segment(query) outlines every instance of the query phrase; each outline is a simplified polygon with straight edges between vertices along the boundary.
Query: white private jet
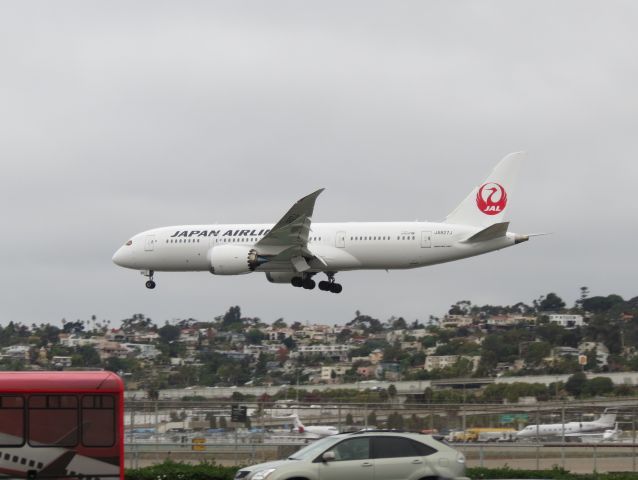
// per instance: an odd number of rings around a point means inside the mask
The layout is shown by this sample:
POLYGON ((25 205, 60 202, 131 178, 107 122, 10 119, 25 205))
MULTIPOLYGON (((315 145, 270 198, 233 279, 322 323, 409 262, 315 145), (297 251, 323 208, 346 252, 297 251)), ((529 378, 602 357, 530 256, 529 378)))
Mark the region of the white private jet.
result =
POLYGON ((275 224, 187 225, 157 228, 137 234, 116 251, 112 260, 119 266, 139 270, 147 277, 146 288, 155 289, 154 272, 208 271, 216 275, 237 275, 263 271, 271 283, 285 283, 311 290, 316 284, 312 277, 322 271, 328 278, 317 283, 320 290, 340 293, 343 287, 335 281, 335 274, 340 271, 385 269, 410 269, 453 261, 494 251, 527 241, 531 235, 520 235, 508 231, 509 222, 503 220, 511 202, 511 194, 517 170, 526 154, 518 152, 507 155, 480 186, 475 187, 463 202, 442 222, 379 222, 311 223, 316 199, 323 189, 318 190, 301 199, 275 224))
POLYGON ((579 422, 573 422, 549 424, 529 425, 516 433, 518 439, 551 439, 562 438, 563 434, 567 438, 581 438, 597 431, 603 438, 611 440, 613 436, 611 428, 613 427, 616 419, 616 413, 609 413, 607 409, 599 418, 593 421, 579 422))
POLYGON ((303 435, 308 438, 313 438, 315 439, 338 434, 339 430, 335 426, 317 425, 309 425, 307 426, 302 423, 297 413, 291 414, 293 415, 282 417, 274 417, 289 420, 293 420, 294 432, 303 435))

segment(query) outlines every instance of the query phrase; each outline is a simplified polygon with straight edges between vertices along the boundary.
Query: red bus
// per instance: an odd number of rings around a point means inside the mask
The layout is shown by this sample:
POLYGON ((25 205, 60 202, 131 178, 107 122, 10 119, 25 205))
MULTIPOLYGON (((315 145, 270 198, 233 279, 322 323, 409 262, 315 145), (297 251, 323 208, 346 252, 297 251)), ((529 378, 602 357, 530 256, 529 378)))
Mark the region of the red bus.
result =
POLYGON ((106 371, 73 371, 69 372, 0 372, 0 478, 88 478, 95 479, 124 477, 123 398, 124 386, 119 376, 106 371))

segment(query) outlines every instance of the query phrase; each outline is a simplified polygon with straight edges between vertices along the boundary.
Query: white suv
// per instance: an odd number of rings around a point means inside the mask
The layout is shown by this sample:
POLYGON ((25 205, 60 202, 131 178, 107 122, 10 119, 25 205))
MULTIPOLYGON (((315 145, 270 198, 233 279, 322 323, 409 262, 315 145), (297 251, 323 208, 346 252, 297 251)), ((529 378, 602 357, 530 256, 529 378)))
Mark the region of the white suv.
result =
POLYGON ((264 463, 240 469, 235 476, 235 480, 406 480, 469 480, 465 475, 465 456, 446 444, 429 435, 391 431, 363 431, 354 433, 335 435, 323 438, 311 444, 284 460, 264 463))

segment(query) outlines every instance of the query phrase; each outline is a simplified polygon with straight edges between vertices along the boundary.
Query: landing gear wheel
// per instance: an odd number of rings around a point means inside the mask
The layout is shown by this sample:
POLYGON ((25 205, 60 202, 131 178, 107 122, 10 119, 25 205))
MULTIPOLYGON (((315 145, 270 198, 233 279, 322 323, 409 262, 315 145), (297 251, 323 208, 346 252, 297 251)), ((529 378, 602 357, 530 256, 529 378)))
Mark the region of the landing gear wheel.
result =
POLYGON ((148 270, 146 271, 141 271, 140 273, 144 276, 148 278, 148 281, 144 282, 147 289, 153 289, 157 286, 153 279, 154 271, 152 270, 148 270))
POLYGON ((330 291, 331 285, 329 281, 320 281, 318 284, 318 288, 323 291, 330 291))
POLYGON ((305 289, 311 290, 315 288, 316 284, 315 281, 310 278, 305 278, 302 283, 302 287, 305 289))
POLYGON ((304 280, 300 277, 293 277, 291 280, 291 284, 295 287, 302 287, 303 281, 304 280))
POLYGON ((330 285, 330 290, 331 292, 336 294, 341 293, 342 289, 342 285, 337 283, 334 283, 330 285))

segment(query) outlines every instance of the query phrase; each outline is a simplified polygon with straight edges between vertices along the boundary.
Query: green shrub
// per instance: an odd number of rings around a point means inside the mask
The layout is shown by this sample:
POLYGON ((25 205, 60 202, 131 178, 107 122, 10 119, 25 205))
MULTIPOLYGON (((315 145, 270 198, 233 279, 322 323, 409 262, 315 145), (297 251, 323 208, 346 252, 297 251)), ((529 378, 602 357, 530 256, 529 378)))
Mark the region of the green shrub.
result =
POLYGON ((466 475, 474 480, 491 479, 540 479, 563 480, 638 480, 638 473, 626 472, 580 474, 572 473, 561 468, 554 468, 550 470, 518 470, 507 467, 499 468, 477 468, 468 468, 466 475))
POLYGON ((126 469, 125 476, 125 480, 232 480, 237 470, 237 467, 225 467, 213 463, 205 462, 194 464, 190 464, 175 462, 167 460, 163 463, 137 469, 126 469))
MULTIPOLYGON (((214 463, 204 462, 196 464, 187 464, 167 460, 163 463, 139 469, 127 469, 125 475, 126 480, 233 480, 238 468, 221 466, 214 463)), ((560 480, 638 480, 638 473, 624 472, 597 474, 575 474, 561 468, 556 468, 549 470, 518 470, 507 467, 499 468, 478 468, 468 468, 466 475, 473 480, 508 479, 537 479, 560 480)))

